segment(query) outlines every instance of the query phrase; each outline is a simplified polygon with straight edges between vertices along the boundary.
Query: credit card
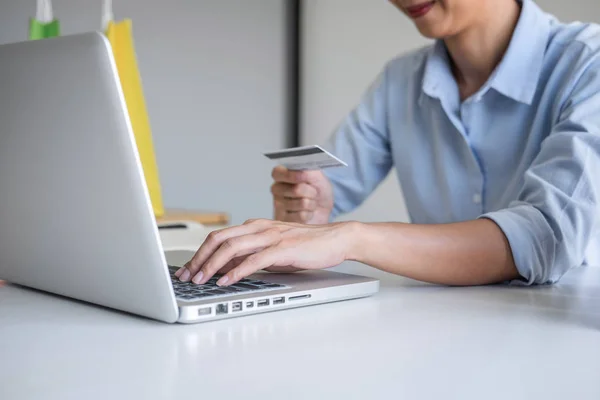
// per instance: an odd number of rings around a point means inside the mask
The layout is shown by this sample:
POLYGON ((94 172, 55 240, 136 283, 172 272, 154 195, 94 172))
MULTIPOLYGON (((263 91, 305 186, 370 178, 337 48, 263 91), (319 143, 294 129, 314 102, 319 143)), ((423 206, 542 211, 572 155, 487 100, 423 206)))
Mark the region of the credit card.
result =
POLYGON ((266 157, 291 170, 317 170, 326 168, 347 166, 347 164, 329 152, 317 145, 305 146, 290 148, 282 150, 263 153, 266 157))

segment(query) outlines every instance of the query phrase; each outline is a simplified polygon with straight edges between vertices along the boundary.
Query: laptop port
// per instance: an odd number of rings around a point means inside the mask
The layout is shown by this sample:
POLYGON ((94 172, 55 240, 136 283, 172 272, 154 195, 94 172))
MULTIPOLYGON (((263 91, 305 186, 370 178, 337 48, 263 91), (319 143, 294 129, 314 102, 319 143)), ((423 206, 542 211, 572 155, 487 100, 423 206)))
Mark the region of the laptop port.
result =
POLYGON ((238 302, 236 302, 232 303, 232 312, 237 312, 242 310, 242 302, 240 301, 238 302))
POLYGON ((252 301, 250 301, 246 303, 246 308, 253 308, 254 306, 254 302, 252 301))
POLYGON ((274 305, 277 304, 281 304, 285 303, 285 297, 278 297, 273 299, 273 303, 274 305))
POLYGON ((298 300, 302 300, 311 298, 311 296, 310 294, 306 294, 304 295, 300 295, 291 297, 290 296, 288 300, 291 301, 298 300))
POLYGON ((216 307, 216 313, 217 315, 226 314, 228 313, 228 304, 224 303, 226 304, 218 304, 216 307))
POLYGON ((198 311, 198 316, 203 316, 210 315, 212 312, 212 308, 210 307, 205 307, 203 308, 199 308, 198 311))
POLYGON ((257 305, 259 307, 268 306, 270 304, 270 300, 268 299, 258 300, 257 305))

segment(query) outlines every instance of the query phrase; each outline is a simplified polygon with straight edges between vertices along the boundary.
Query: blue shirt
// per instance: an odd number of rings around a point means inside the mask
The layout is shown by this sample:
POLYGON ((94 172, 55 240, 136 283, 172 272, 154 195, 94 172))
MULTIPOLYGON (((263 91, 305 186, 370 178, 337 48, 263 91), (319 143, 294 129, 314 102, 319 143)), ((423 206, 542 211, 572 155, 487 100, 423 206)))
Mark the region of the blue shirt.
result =
POLYGON ((403 191, 411 222, 424 224, 453 222, 485 218, 495 221, 508 239, 518 271, 526 284, 554 283, 571 268, 586 263, 600 265, 600 259, 595 253, 600 245, 600 27, 592 24, 563 24, 544 12, 531 0, 524 0, 517 26, 505 55, 485 85, 468 99, 461 101, 443 41, 391 60, 385 67, 354 110, 348 116, 324 146, 349 164, 347 168, 328 169, 326 174, 332 182, 335 200, 332 219, 359 206, 394 167, 403 191))

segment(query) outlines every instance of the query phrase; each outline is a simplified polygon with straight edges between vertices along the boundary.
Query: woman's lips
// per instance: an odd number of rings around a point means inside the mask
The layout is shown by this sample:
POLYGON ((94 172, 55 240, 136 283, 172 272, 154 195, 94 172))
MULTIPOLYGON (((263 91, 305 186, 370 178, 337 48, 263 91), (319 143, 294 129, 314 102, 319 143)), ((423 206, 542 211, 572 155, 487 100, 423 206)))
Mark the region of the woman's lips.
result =
POLYGON ((407 13, 408 13, 411 18, 418 18, 423 16, 429 12, 433 7, 435 5, 436 1, 430 1, 428 2, 422 3, 412 6, 406 8, 407 13))

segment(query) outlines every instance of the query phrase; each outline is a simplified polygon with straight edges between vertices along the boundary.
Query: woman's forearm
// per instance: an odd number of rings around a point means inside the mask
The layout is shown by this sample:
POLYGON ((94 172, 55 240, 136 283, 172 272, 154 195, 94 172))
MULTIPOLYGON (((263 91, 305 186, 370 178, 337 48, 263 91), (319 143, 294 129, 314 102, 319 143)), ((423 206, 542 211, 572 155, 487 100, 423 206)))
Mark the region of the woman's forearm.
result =
POLYGON ((426 282, 449 285, 477 285, 490 284, 518 278, 519 274, 515 266, 509 244, 501 229, 492 221, 485 219, 449 224, 424 225, 397 223, 349 223, 351 247, 348 252, 348 259, 358 261, 382 270, 426 282))

